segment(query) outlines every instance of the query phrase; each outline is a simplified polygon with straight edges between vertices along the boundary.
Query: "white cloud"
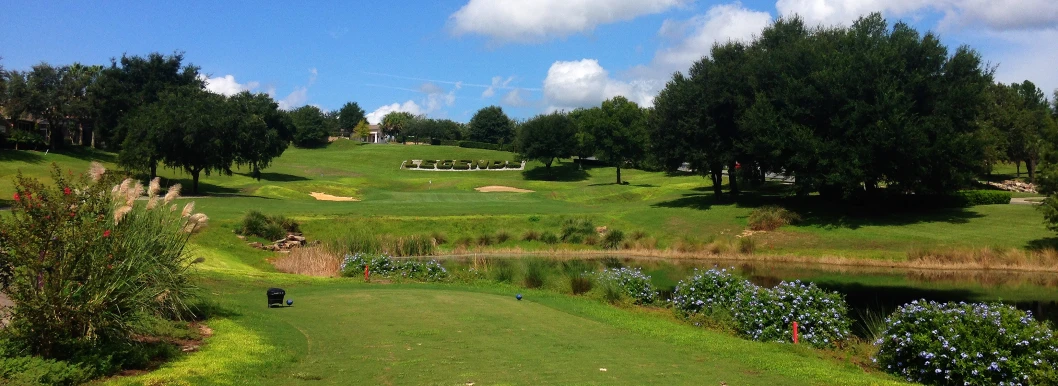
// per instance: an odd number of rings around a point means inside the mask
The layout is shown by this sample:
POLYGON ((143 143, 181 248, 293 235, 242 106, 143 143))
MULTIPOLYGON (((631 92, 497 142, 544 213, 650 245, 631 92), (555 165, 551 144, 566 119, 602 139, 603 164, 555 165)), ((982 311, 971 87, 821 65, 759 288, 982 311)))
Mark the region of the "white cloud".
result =
POLYGON ((451 29, 455 35, 475 34, 487 36, 498 42, 537 42, 556 37, 562 37, 581 32, 590 31, 599 25, 622 21, 630 20, 640 16, 659 13, 690 2, 690 0, 470 0, 467 4, 450 16, 451 29))
POLYGON ((205 82, 207 90, 214 93, 229 96, 237 94, 244 91, 250 91, 254 90, 260 86, 260 82, 252 81, 242 84, 238 83, 233 75, 228 75, 209 78, 203 75, 199 75, 199 78, 205 82))
POLYGON ((504 95, 501 101, 503 104, 514 107, 523 107, 529 105, 524 96, 523 97, 524 92, 519 89, 514 89, 504 95))
POLYGON ((384 116, 392 112, 398 111, 401 112, 407 112, 417 116, 424 113, 422 108, 412 100, 408 100, 402 104, 396 103, 382 106, 364 116, 370 124, 379 124, 384 116))
POLYGON ((505 81, 504 78, 500 76, 493 77, 490 85, 484 90, 482 94, 482 98, 489 98, 495 95, 496 89, 507 89, 509 84, 513 81, 514 77, 512 76, 508 77, 505 81))
POLYGON ((1051 0, 1007 0, 1003 1, 989 0, 778 0, 775 7, 781 15, 799 14, 810 24, 847 25, 861 16, 874 12, 880 12, 888 16, 920 16, 920 11, 934 11, 944 15, 941 26, 977 29, 983 26, 996 31, 1058 28, 1058 2, 1051 0))
POLYGON ((313 85, 316 81, 318 74, 318 72, 316 68, 311 68, 310 71, 310 77, 308 83, 309 86, 313 85))
POLYGON ((285 110, 291 110, 304 105, 308 99, 307 90, 308 92, 308 87, 304 86, 295 87, 295 90, 282 99, 278 101, 279 108, 285 110))
POLYGON ((618 95, 624 96, 630 100, 644 106, 652 105, 653 98, 657 90, 657 85, 654 81, 643 79, 628 82, 615 79, 610 77, 608 72, 594 59, 583 59, 579 61, 557 61, 552 64, 544 81, 543 89, 545 101, 549 106, 549 110, 554 110, 593 106, 603 101, 618 95))
POLYGON ((1058 30, 1032 32, 1024 31, 1016 31, 1000 33, 993 37, 1006 43, 1001 45, 1003 52, 983 52, 986 57, 992 56, 1000 58, 995 76, 996 80, 1004 83, 1021 82, 1025 80, 1030 80, 1043 90, 1050 99, 1058 85, 1058 74, 1055 63, 1058 63, 1058 50, 1055 46, 1054 42, 1058 41, 1058 30))
POLYGON ((685 21, 666 20, 659 31, 660 35, 678 40, 676 45, 657 51, 652 66, 668 74, 676 70, 684 71, 694 62, 707 55, 714 44, 733 40, 742 41, 749 41, 771 22, 772 17, 769 13, 749 10, 738 4, 716 5, 705 13, 685 21))

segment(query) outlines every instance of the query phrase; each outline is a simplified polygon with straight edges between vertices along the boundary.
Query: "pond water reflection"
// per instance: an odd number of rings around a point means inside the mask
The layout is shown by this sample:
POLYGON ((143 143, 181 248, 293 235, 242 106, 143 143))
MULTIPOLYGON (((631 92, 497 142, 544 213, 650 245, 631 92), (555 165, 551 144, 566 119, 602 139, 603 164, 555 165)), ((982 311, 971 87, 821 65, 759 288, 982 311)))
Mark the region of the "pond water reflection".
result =
MULTIPOLYGON (((855 318, 866 312, 887 314, 900 305, 919 299, 940 301, 993 302, 1000 301, 1032 312, 1036 318, 1058 324, 1058 273, 1043 273, 985 270, 969 270, 947 271, 898 269, 867 267, 809 265, 774 262, 744 262, 724 260, 659 259, 636 257, 610 256, 580 259, 589 267, 626 267, 639 268, 649 276, 663 299, 669 298, 678 282, 691 276, 696 269, 731 268, 739 275, 758 285, 772 287, 783 281, 801 280, 815 283, 822 288, 844 294, 855 318)), ((450 268, 465 268, 481 257, 452 257, 444 260, 444 264, 450 268)), ((497 257, 496 259, 518 259, 518 257, 497 257)))

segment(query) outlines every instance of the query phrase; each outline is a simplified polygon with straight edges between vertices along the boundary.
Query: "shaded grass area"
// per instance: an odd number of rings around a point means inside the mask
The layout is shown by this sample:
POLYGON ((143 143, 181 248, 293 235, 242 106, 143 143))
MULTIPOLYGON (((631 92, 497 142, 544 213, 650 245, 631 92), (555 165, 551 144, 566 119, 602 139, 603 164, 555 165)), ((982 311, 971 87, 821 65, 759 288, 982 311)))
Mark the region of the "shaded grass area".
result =
POLYGON ((742 384, 884 384, 893 382, 886 375, 868 374, 853 365, 820 358, 821 354, 804 348, 747 341, 683 325, 662 314, 617 308, 587 299, 528 290, 523 301, 513 299, 515 289, 502 286, 471 287, 454 285, 368 285, 347 280, 321 280, 283 283, 289 297, 296 300, 293 308, 265 309, 262 288, 284 278, 267 274, 263 279, 218 280, 207 287, 224 295, 223 305, 232 309, 236 315, 211 323, 216 334, 200 353, 183 358, 147 376, 115 380, 115 385, 173 381, 201 384, 247 383, 269 385, 297 384, 308 379, 325 384, 551 384, 716 384, 723 382, 742 384))

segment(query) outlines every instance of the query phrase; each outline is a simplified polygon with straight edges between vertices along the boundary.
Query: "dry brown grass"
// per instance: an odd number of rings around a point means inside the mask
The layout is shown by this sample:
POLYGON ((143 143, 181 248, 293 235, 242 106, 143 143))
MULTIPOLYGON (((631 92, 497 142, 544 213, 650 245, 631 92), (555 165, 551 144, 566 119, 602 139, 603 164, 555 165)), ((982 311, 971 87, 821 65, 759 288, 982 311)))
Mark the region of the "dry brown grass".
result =
POLYGON ((277 258, 271 260, 272 265, 280 272, 322 277, 334 277, 339 276, 339 271, 341 259, 338 255, 321 246, 293 248, 289 253, 277 258))

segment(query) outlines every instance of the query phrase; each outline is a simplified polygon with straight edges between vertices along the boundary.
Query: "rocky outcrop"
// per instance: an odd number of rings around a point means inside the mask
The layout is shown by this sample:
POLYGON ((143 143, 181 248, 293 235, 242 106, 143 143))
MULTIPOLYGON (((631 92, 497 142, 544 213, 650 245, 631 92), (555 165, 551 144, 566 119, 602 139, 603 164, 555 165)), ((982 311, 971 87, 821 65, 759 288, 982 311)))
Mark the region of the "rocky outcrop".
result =
POLYGON ((308 245, 305 237, 300 233, 289 233, 285 238, 275 241, 271 244, 263 244, 259 242, 251 242, 247 244, 254 248, 277 252, 288 252, 292 249, 308 245))
POLYGON ((1037 189, 1034 184, 1013 180, 1007 180, 1000 182, 986 182, 988 185, 1004 190, 1016 192, 1031 193, 1037 193, 1037 189))

